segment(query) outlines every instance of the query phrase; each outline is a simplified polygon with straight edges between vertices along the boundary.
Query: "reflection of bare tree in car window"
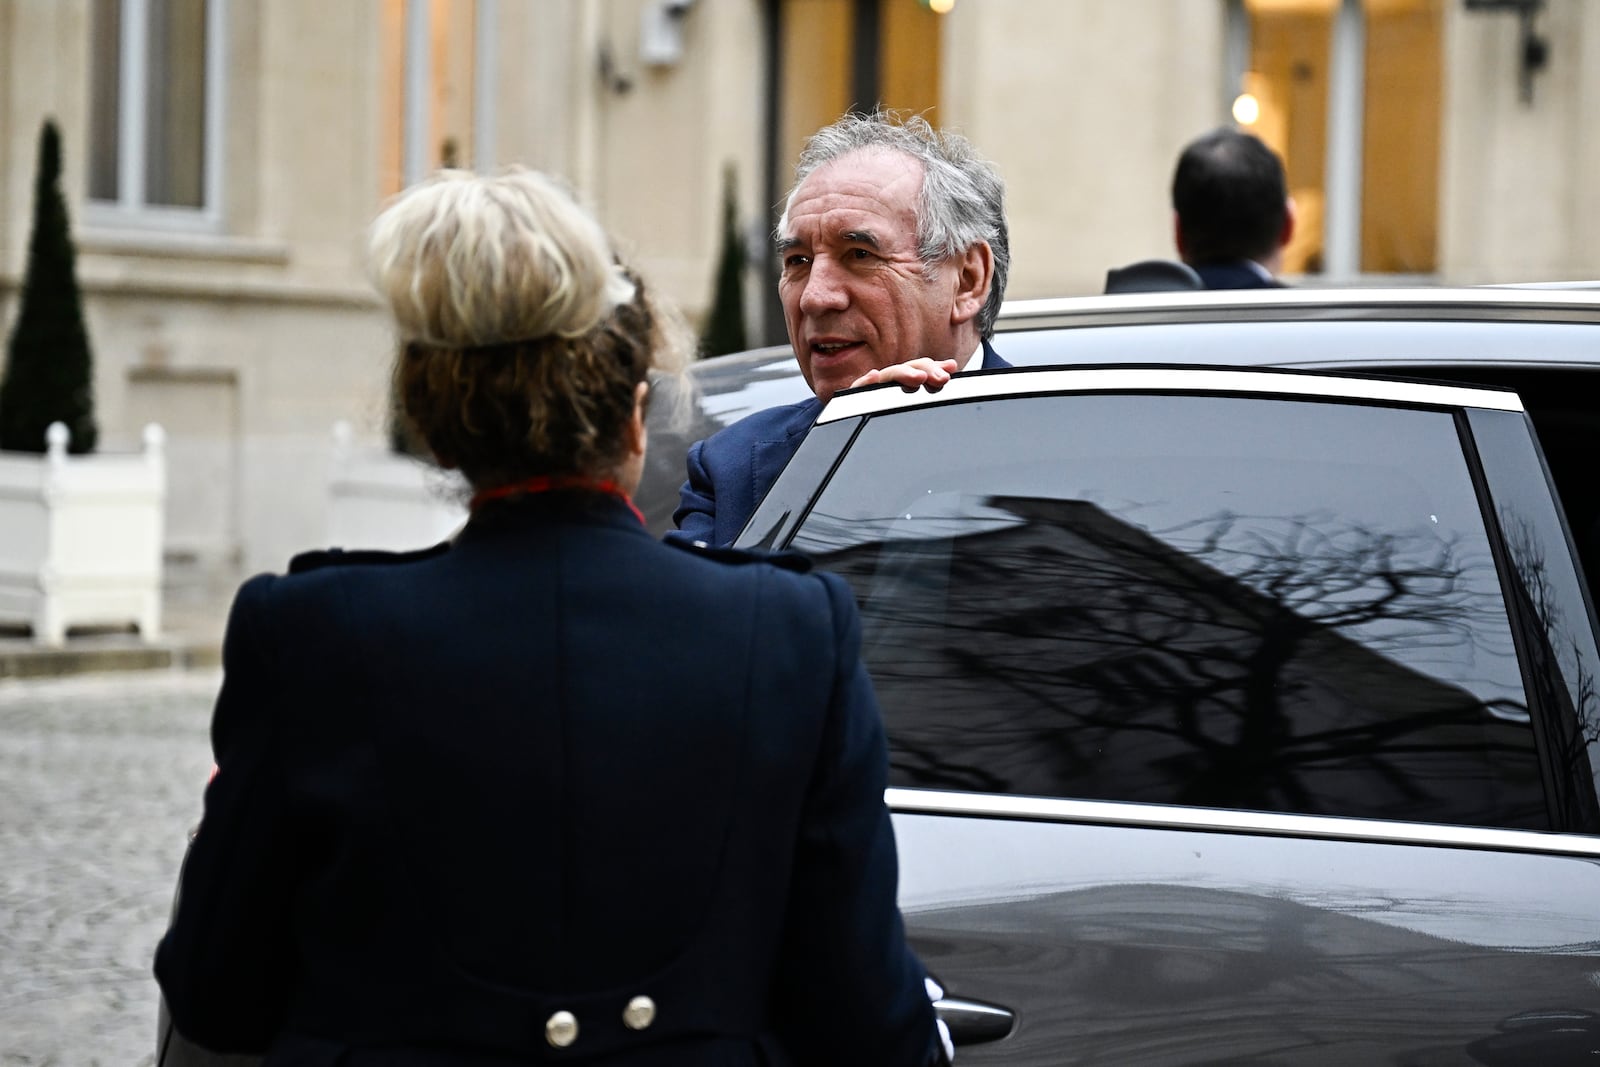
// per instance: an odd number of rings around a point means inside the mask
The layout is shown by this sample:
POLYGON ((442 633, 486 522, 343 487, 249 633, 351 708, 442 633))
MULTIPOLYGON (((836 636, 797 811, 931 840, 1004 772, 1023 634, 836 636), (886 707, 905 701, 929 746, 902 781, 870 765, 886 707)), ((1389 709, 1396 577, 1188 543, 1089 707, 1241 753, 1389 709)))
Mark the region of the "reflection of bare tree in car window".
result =
MULTIPOLYGON (((1032 443, 1023 460, 991 442, 937 486, 915 476, 891 508, 882 491, 894 478, 878 465, 917 454, 906 415, 870 422, 795 541, 853 580, 862 602, 868 657, 891 730, 894 781, 900 785, 1490 825, 1548 826, 1521 679, 1486 535, 1453 423, 1441 413, 1229 398, 1106 397, 1007 401, 1008 438, 1032 443), (1241 487, 1227 460, 1278 456, 1287 472, 1241 487), (1334 434, 1370 438, 1354 457, 1334 445, 1334 434), (1396 463, 1412 468, 1405 479, 1390 478, 1396 463)), ((944 440, 980 441, 994 436, 955 427, 948 408, 936 417, 944 440)))
MULTIPOLYGON (((1566 729, 1546 742, 1562 772, 1554 778, 1559 784, 1581 781, 1588 776, 1589 752, 1600 740, 1600 695, 1597 691, 1595 674, 1578 649, 1559 597, 1554 594, 1546 558, 1538 536, 1527 523, 1504 509, 1499 517, 1508 552, 1520 579, 1513 590, 1537 630, 1538 639, 1529 651, 1537 666, 1532 675, 1544 701, 1567 712, 1554 720, 1566 729)), ((1576 823, 1593 822, 1595 802, 1593 793, 1570 794, 1560 785, 1556 803, 1581 810, 1569 812, 1567 818, 1576 823)))

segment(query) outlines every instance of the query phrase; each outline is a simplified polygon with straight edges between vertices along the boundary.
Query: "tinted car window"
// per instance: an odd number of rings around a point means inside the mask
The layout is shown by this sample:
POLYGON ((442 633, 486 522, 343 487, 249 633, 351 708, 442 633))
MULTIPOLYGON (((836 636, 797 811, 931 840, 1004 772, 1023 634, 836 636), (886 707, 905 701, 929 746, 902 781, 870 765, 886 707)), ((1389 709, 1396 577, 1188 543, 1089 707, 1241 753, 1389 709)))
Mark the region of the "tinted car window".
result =
POLYGON ((852 581, 863 609, 865 650, 890 729, 894 785, 1504 826, 1547 826, 1527 707, 1498 576, 1454 417, 1446 412, 1263 398, 1081 395, 1008 399, 921 408, 869 419, 792 542, 852 581))
MULTIPOLYGON (((1544 748, 1550 765, 1551 806, 1559 813, 1559 828, 1600 834, 1600 806, 1595 798, 1600 781, 1600 697, 1595 684, 1600 675, 1591 605, 1585 602, 1583 583, 1572 565, 1570 543, 1547 487, 1552 477, 1561 486, 1560 468, 1567 476, 1565 495, 1594 515, 1593 478, 1578 480, 1574 442, 1563 433, 1556 437, 1564 453, 1558 461, 1552 457, 1548 478, 1521 417, 1511 413, 1475 410, 1468 414, 1480 461, 1494 488, 1496 514, 1507 560, 1518 579, 1513 585, 1512 603, 1522 605, 1532 635, 1527 644, 1531 684, 1542 693, 1544 705, 1557 709, 1544 738, 1544 748)), ((1591 538, 1600 533, 1600 527, 1593 518, 1573 532, 1591 538)), ((1596 575, 1588 573, 1591 590, 1596 575)))

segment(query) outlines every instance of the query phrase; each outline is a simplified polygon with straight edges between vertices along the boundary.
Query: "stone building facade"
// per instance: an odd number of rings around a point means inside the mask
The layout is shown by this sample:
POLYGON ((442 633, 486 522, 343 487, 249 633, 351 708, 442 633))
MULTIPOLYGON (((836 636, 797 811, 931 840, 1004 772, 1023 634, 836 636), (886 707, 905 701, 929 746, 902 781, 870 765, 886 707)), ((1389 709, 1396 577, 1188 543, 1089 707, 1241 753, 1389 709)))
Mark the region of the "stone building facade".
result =
MULTIPOLYGON (((1106 267, 1172 252, 1167 182, 1181 144, 1229 118, 1242 93, 1257 104, 1256 128, 1286 156, 1303 226, 1293 263, 1302 284, 1479 283, 1600 277, 1600 139, 1581 136, 1600 120, 1600 5, 1588 0, 1507 0, 1490 11, 1474 0, 832 0, 0 0, 0 320, 10 326, 27 245, 35 137, 47 115, 63 128, 68 192, 96 362, 95 394, 106 447, 132 443, 147 420, 167 427, 172 467, 167 543, 172 558, 227 570, 280 568, 293 551, 326 541, 326 483, 333 423, 346 419, 372 444, 386 438, 386 370, 392 346, 360 268, 364 228, 387 197, 434 167, 523 164, 564 173, 613 230, 647 278, 696 317, 709 305, 719 240, 723 171, 731 166, 750 243, 760 247, 804 134, 855 103, 906 107, 966 133, 1006 176, 1015 252, 1010 296, 1025 298, 1099 292, 1106 267)), ((750 272, 746 300, 757 338, 781 339, 766 266, 750 272)))

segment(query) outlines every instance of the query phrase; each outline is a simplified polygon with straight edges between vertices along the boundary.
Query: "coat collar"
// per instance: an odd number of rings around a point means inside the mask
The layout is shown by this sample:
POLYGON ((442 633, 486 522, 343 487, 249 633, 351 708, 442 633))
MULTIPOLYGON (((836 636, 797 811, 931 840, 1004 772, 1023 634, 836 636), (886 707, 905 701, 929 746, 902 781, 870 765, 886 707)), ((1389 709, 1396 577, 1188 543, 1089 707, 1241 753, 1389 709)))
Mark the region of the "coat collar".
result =
POLYGON ((559 490, 492 501, 475 510, 456 539, 458 544, 467 544, 496 538, 509 534, 519 534, 532 528, 559 524, 611 528, 650 536, 626 500, 608 494, 582 490, 559 490))

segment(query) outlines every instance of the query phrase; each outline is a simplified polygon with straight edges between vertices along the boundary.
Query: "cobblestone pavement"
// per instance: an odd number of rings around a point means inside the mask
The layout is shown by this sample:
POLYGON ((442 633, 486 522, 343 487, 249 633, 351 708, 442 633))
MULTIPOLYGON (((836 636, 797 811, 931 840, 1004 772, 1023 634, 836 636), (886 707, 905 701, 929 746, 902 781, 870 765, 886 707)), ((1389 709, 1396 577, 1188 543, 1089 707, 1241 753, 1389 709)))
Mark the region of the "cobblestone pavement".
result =
POLYGON ((186 835, 200 814, 202 788, 210 767, 207 731, 218 671, 124 673, 42 681, 0 680, 0 1067, 148 1067, 153 1059, 158 995, 150 972, 154 946, 163 930, 186 835))

